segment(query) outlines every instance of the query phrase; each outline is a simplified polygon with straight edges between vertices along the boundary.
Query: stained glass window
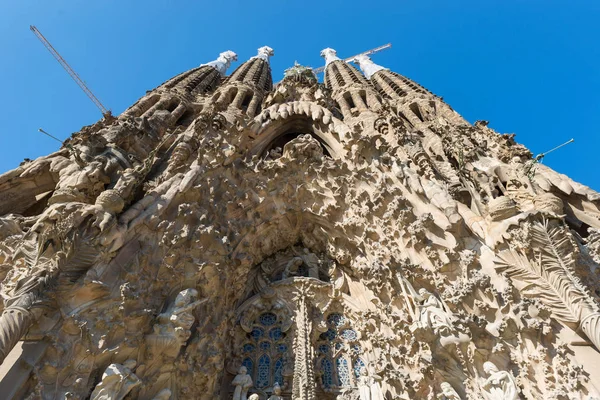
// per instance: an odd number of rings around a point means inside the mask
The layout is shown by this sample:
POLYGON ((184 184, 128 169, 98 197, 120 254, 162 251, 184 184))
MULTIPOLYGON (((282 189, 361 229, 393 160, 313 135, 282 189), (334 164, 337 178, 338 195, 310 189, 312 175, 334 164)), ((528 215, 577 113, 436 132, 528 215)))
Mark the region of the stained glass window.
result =
POLYGON ((282 358, 278 358, 274 364, 274 369, 273 384, 277 383, 282 384, 283 384, 283 371, 284 363, 282 358))
POLYGON ((356 385, 356 380, 364 363, 358 356, 362 353, 362 349, 358 342, 358 335, 356 331, 348 326, 349 322, 343 315, 336 313, 332 313, 327 316, 327 331, 320 335, 316 347, 317 353, 320 358, 321 382, 324 389, 332 387, 348 387, 356 385))
POLYGON ((264 335, 264 330, 263 330, 260 328, 254 328, 250 334, 253 339, 257 341, 264 335))
POLYGON ((244 355, 243 365, 248 369, 248 373, 252 377, 255 387, 261 389, 266 389, 273 386, 276 382, 283 386, 285 385, 283 371, 285 367, 289 348, 289 344, 286 339, 286 334, 281 331, 282 321, 275 313, 267 312, 261 314, 255 319, 252 327, 252 331, 248 334, 249 341, 242 345, 242 352, 244 355))
POLYGON ((275 341, 280 340, 283 336, 281 329, 278 327, 270 330, 269 335, 271 339, 275 341))
POLYGON ((321 361, 322 383, 323 387, 325 388, 329 388, 332 386, 333 382, 333 374, 331 361, 327 358, 323 358, 321 361))
POLYGON ((263 388, 269 386, 270 370, 270 359, 268 355, 264 354, 258 360, 256 384, 256 388, 263 388))
POLYGON ((273 313, 264 313, 259 316, 259 323, 265 326, 270 326, 275 324, 277 320, 277 316, 273 313))
POLYGON ((343 387, 350 386, 350 379, 347 360, 339 356, 336 360, 336 373, 338 380, 338 386, 343 387))

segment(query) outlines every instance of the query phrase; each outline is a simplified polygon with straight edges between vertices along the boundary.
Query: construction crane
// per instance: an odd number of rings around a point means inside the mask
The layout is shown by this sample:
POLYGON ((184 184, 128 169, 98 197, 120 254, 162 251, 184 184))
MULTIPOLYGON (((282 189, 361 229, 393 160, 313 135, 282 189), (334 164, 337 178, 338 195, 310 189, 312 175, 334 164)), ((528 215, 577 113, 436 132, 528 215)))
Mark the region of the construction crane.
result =
MULTIPOLYGON (((345 59, 343 61, 348 63, 355 59, 357 57, 361 55, 370 55, 381 51, 389 48, 392 46, 391 43, 387 43, 389 44, 386 44, 364 52, 345 59)), ((313 68, 313 73, 318 74, 324 71, 325 70, 325 66, 321 66, 323 67, 313 68)))
POLYGON ((52 55, 66 71, 70 76, 90 99, 100 110, 105 118, 109 118, 112 117, 111 111, 107 109, 93 93, 79 76, 69 65, 53 46, 50 43, 34 25, 30 25, 30 29, 48 50, 52 55))

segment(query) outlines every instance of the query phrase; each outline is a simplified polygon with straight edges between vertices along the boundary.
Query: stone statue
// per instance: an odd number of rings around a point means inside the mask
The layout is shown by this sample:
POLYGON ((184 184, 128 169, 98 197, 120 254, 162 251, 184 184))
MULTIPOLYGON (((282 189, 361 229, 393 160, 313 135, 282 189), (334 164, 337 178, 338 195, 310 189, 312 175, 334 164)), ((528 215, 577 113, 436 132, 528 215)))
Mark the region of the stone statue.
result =
POLYGON ((483 369, 489 376, 482 386, 484 397, 488 400, 518 400, 518 389, 514 377, 508 372, 504 371, 500 371, 494 363, 488 361, 483 364, 483 369))
POLYGON ((220 75, 224 77, 226 74, 226 72, 230 65, 232 61, 237 61, 237 54, 232 51, 228 50, 226 52, 220 53, 218 59, 205 64, 200 65, 203 66, 210 66, 214 68, 218 71, 220 75))
POLYGON ((172 391, 168 388, 164 388, 166 389, 162 389, 152 400, 170 400, 172 393, 172 391))
POLYGON ((123 365, 119 364, 110 364, 107 368, 102 376, 102 380, 95 388, 90 397, 90 400, 121 400, 133 389, 141 384, 140 380, 132 371, 136 365, 136 360, 127 360, 123 365))
POLYGON ((440 386, 442 392, 437 395, 437 399, 440 400, 461 400, 461 399, 453 387, 447 382, 442 382, 440 386))
POLYGON ((358 379, 358 385, 360 400, 384 400, 383 394, 381 390, 380 386, 378 382, 382 379, 380 376, 376 375, 369 376, 367 368, 363 367, 360 371, 360 375, 358 379))
POLYGON ((249 396, 248 400, 260 400, 260 398, 258 394, 253 394, 249 396))
POLYGON ((293 276, 297 276, 299 267, 302 266, 303 262, 302 258, 298 257, 294 257, 287 263, 283 273, 282 276, 282 280, 293 276))
MULTIPOLYGON (((252 378, 247 373, 247 369, 245 366, 241 366, 238 372, 238 375, 233 379, 232 383, 235 387, 233 396, 233 400, 247 400, 247 394, 248 390, 252 387, 253 383, 252 378)), ((252 399, 252 396, 249 397, 252 399)))
POLYGON ((283 400, 283 398, 281 395, 282 390, 278 382, 276 382, 273 387, 273 394, 267 399, 270 400, 283 400))
POLYGON ((451 328, 451 321, 448 314, 444 309, 443 305, 440 300, 435 297, 432 293, 423 288, 419 289, 419 297, 417 297, 417 301, 421 301, 418 307, 420 314, 419 320, 422 325, 430 327, 435 331, 442 329, 451 328))

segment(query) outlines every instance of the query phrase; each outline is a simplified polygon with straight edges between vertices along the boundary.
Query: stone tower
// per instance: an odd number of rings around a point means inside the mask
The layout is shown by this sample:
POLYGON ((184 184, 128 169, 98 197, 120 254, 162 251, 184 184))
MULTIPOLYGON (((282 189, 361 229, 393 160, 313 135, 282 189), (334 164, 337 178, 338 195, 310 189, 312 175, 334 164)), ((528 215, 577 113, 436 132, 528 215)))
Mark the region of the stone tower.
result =
POLYGON ((358 68, 338 58, 334 49, 322 50, 326 65, 323 85, 309 68, 296 65, 286 70, 283 80, 274 86, 269 60, 274 50, 264 47, 227 77, 226 71, 237 55, 227 50, 215 60, 174 77, 147 94, 119 116, 81 129, 57 152, 24 164, 0 176, 0 271, 2 302, 0 325, 0 390, 4 399, 324 399, 600 399, 600 331, 600 194, 540 164, 510 135, 496 133, 480 121, 471 125, 438 97, 416 83, 361 56, 353 60, 358 68))

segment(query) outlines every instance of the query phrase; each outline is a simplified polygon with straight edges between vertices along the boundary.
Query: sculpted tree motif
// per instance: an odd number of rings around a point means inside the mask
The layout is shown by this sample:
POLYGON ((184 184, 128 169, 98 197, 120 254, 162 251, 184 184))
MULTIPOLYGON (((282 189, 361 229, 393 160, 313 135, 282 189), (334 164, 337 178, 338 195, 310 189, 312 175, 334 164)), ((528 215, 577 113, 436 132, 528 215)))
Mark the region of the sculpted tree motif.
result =
POLYGON ((543 218, 542 222, 534 222, 531 227, 531 245, 536 259, 530 259, 517 250, 504 250, 498 255, 497 266, 498 270, 506 273, 525 296, 539 299, 552 310, 554 317, 565 324, 578 324, 589 339, 596 347, 600 348, 600 315, 598 306, 588 294, 574 274, 573 269, 574 259, 573 254, 575 250, 567 233, 557 224, 551 224, 549 220, 543 218))

